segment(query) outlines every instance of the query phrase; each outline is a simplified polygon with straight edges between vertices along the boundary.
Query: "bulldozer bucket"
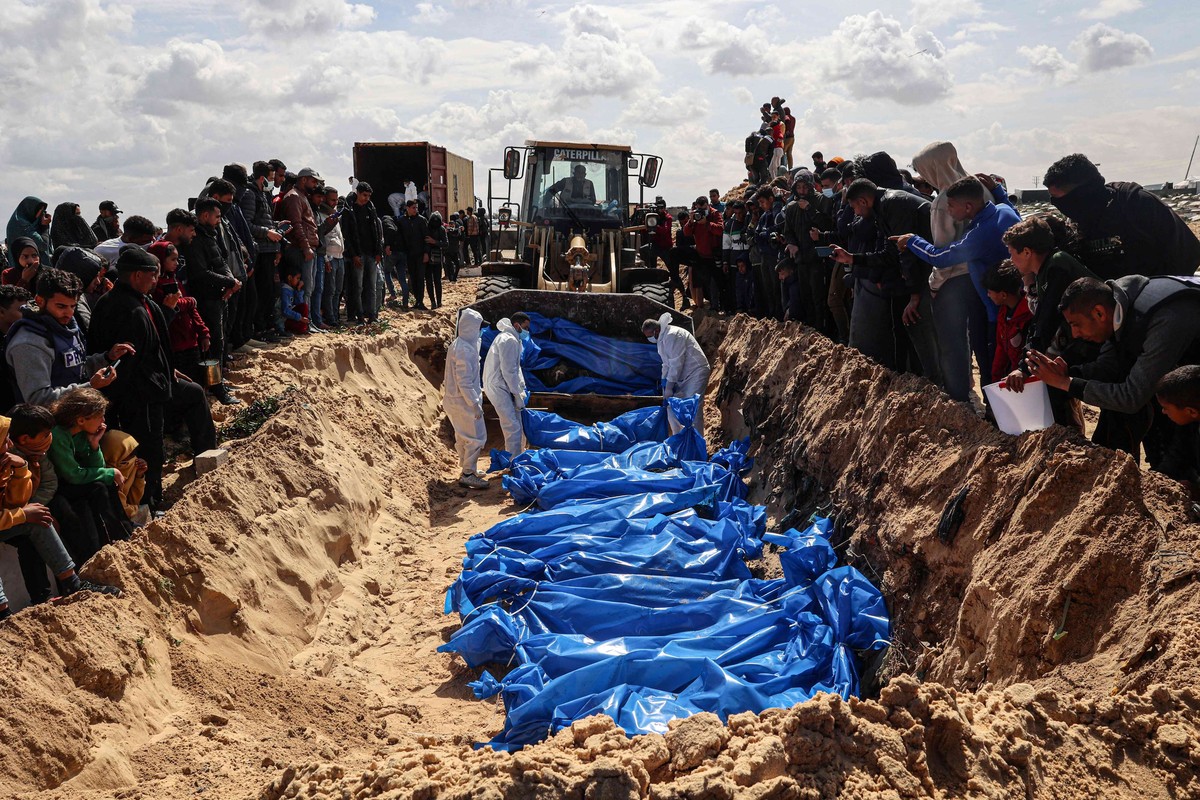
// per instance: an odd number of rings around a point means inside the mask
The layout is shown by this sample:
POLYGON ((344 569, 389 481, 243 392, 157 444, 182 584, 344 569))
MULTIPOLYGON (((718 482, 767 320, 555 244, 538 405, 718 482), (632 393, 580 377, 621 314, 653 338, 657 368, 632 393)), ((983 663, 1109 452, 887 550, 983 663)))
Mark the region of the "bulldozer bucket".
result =
POLYGON ((583 293, 531 290, 510 290, 468 306, 479 312, 486 322, 492 325, 518 311, 535 312, 547 317, 557 317, 567 319, 604 336, 633 341, 642 341, 641 326, 645 319, 658 319, 664 312, 672 315, 672 324, 694 333, 692 319, 664 305, 635 294, 605 293, 583 293))

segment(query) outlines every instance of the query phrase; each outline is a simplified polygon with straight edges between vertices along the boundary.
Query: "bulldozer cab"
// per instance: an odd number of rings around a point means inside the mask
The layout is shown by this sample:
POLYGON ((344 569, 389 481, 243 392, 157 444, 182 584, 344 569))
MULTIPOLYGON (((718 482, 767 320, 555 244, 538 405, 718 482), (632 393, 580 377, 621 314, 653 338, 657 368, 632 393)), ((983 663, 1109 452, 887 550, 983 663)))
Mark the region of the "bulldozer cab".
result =
POLYGON ((662 159, 654 155, 633 153, 628 146, 529 141, 524 146, 507 148, 501 172, 508 192, 497 197, 489 177, 489 209, 495 221, 495 246, 483 268, 483 297, 511 289, 527 289, 595 293, 639 292, 659 301, 671 302, 666 272, 642 263, 639 250, 646 241, 644 225, 631 224, 647 189, 656 186, 662 159), (630 187, 636 181, 639 203, 631 202, 630 187), (514 182, 524 180, 514 198, 514 182))

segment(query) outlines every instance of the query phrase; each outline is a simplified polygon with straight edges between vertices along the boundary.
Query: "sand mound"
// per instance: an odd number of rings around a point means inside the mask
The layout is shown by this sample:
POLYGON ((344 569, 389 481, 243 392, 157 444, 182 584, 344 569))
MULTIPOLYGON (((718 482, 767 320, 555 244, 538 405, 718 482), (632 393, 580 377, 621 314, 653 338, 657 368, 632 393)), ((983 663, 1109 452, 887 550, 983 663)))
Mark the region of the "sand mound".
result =
POLYGON ((665 736, 649 735, 628 739, 607 717, 592 717, 519 754, 439 748, 414 742, 355 774, 328 763, 288 769, 260 795, 265 800, 284 798, 387 798, 550 797, 677 800, 797 798, 1007 797, 1195 796, 1195 769, 1200 762, 1200 696, 1188 688, 1179 694, 1158 686, 1151 694, 1101 700, 1073 699, 1021 683, 1001 692, 973 695, 901 676, 884 689, 878 703, 825 695, 791 709, 732 716, 727 726, 707 712, 675 723, 665 736))
MULTIPOLYGON (((0 720, 7 734, 0 758, 0 795, 28 797, 614 797, 1180 797, 1200 794, 1194 775, 1200 755, 1200 695, 1193 691, 1197 650, 1196 527, 1179 487, 1058 429, 1015 439, 997 433, 917 379, 893 375, 795 325, 703 319, 698 329, 715 363, 706 431, 712 444, 754 435, 754 500, 768 504, 776 523, 832 501, 839 550, 885 590, 898 640, 882 670, 891 680, 876 700, 844 702, 826 695, 792 709, 736 716, 725 726, 708 714, 677 723, 669 735, 628 739, 603 718, 590 719, 513 756, 471 749, 500 729, 502 708, 470 698, 471 670, 435 649, 458 625, 441 612, 443 591, 457 573, 465 539, 515 511, 498 490, 470 495, 453 484, 454 462, 437 394, 451 314, 393 318, 394 330, 375 337, 323 336, 258 355, 231 377, 247 398, 299 387, 257 435, 233 445, 229 464, 189 486, 171 513, 124 546, 105 549, 89 567, 90 575, 125 586, 126 599, 86 597, 20 614, 0 630, 0 720), (965 489, 961 522, 938 527, 944 510, 965 489)), ((472 281, 453 288, 447 307, 467 302, 472 281)))

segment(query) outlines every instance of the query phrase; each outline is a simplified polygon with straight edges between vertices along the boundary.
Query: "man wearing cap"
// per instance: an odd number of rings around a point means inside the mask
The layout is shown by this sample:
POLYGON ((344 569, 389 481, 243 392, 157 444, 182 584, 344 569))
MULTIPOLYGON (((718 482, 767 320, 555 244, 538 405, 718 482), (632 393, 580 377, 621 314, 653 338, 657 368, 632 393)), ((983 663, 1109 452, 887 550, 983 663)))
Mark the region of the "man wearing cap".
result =
POLYGON ((194 448, 214 448, 216 437, 204 390, 174 369, 170 357, 168 323, 162 308, 149 297, 156 284, 159 273, 159 260, 139 246, 123 249, 117 260, 118 280, 113 289, 97 300, 88 339, 89 348, 92 353, 113 352, 119 343, 126 343, 126 351, 116 369, 116 380, 102 389, 111 401, 108 416, 110 427, 128 433, 138 441, 138 455, 148 463, 145 499, 153 510, 161 503, 162 486, 164 410, 168 404, 182 415, 191 433, 194 448))
POLYGON ((320 242, 316 222, 309 199, 312 193, 321 182, 321 177, 313 168, 305 167, 297 175, 297 182, 281 199, 281 217, 292 225, 286 235, 289 242, 297 247, 302 256, 301 277, 303 283, 306 303, 310 303, 312 298, 315 251, 320 242))
POLYGON ((91 227, 96 236, 98 243, 118 237, 120 233, 119 216, 121 211, 111 199, 99 203, 99 216, 91 227))
POLYGON ((363 321, 374 322, 377 316, 376 301, 376 271, 383 254, 382 226, 375 208, 371 200, 373 188, 367 182, 359 182, 353 196, 353 201, 340 218, 340 225, 344 240, 344 256, 346 263, 345 295, 347 316, 352 322, 363 321))
POLYGON ((648 231, 648 242, 642 249, 643 261, 647 267, 656 268, 661 258, 670 273, 669 288, 673 291, 678 290, 682 299, 682 309, 690 307, 691 302, 680 275, 679 262, 671 256, 671 252, 674 245, 672 237, 673 216, 668 213, 665 199, 659 195, 655 200, 655 209, 659 220, 656 227, 648 231))

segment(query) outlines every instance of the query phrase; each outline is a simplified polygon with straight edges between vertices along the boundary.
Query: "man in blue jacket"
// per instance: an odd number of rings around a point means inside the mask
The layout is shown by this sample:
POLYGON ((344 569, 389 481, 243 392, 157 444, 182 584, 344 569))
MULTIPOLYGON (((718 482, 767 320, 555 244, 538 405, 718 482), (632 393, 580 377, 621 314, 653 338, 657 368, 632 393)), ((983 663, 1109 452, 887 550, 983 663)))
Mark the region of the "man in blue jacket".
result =
MULTIPOLYGON (((982 278, 990 267, 1008 258, 1008 251, 1002 237, 1005 232, 1020 220, 1020 214, 1008 203, 1002 186, 994 183, 990 190, 976 177, 968 176, 957 181, 946 189, 949 213, 957 222, 967 222, 963 236, 944 247, 938 247, 919 235, 910 234, 893 237, 900 249, 907 250, 936 269, 947 268, 966 262, 972 282, 987 309, 989 324, 989 353, 994 352, 994 341, 997 307, 988 297, 982 278), (1005 200, 1000 203, 992 202, 1003 194, 1005 200)), ((990 375, 980 375, 983 383, 991 383, 990 375)))

